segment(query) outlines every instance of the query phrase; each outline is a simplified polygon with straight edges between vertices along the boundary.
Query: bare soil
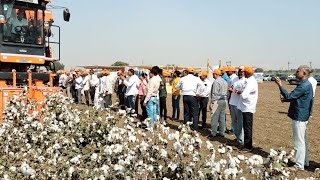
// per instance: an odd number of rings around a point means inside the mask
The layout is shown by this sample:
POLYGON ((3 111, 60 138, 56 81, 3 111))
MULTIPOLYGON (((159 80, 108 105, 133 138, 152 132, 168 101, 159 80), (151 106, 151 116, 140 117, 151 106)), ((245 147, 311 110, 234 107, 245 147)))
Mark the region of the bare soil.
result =
MULTIPOLYGON (((273 82, 264 82, 259 84, 259 96, 256 113, 254 114, 253 127, 253 143, 254 149, 252 154, 258 154, 266 158, 268 156, 270 148, 277 149, 281 148, 289 153, 293 148, 293 139, 291 121, 292 121, 287 115, 289 103, 282 103, 280 100, 280 93, 277 85, 273 82)), ((307 177, 311 176, 316 168, 320 168, 320 142, 319 144, 320 136, 320 112, 319 108, 320 98, 319 86, 316 93, 313 111, 313 116, 309 121, 307 132, 307 136, 309 147, 309 152, 310 166, 304 171, 294 174, 295 177, 307 177)), ((235 147, 235 141, 234 143, 235 136, 226 134, 224 138, 209 139, 217 146, 222 143, 224 143, 235 147)), ((178 125, 183 122, 183 104, 181 99, 180 108, 181 113, 179 121, 168 120, 167 122, 170 127, 177 130, 178 125)), ((167 95, 167 106, 168 112, 167 117, 172 117, 171 93, 167 95)), ((205 129, 200 129, 199 131, 203 137, 203 140, 207 140, 210 133, 210 128, 205 129)), ((296 86, 283 82, 284 86, 289 92, 295 88, 296 86)), ((227 115, 227 126, 229 130, 231 127, 231 120, 230 115, 227 115)), ((207 127, 210 127, 210 112, 207 115, 207 127)), ((201 116, 199 124, 201 125, 201 116)), ((142 113, 140 109, 138 113, 142 113)))

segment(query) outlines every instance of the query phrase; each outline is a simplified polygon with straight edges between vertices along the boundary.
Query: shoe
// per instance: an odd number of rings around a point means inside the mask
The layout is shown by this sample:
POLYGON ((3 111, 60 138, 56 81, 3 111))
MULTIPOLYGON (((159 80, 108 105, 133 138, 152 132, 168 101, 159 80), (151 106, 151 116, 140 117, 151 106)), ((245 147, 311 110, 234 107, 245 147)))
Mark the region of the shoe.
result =
POLYGON ((206 137, 211 138, 217 137, 215 136, 214 136, 211 134, 206 137))
POLYGON ((296 172, 297 171, 304 171, 304 168, 299 167, 298 165, 295 165, 291 167, 288 167, 288 170, 296 172))
POLYGON ((239 151, 239 153, 251 153, 252 151, 252 149, 244 148, 240 148, 239 151))

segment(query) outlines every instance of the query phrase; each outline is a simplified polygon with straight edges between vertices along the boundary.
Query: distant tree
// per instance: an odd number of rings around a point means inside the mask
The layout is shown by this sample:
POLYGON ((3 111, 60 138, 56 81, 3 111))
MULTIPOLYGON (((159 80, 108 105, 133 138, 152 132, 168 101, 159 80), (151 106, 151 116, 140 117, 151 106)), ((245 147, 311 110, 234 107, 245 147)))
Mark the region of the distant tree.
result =
POLYGON ((54 61, 55 69, 56 71, 60 70, 64 70, 65 65, 63 64, 58 61, 54 61))
POLYGON ((257 68, 256 67, 255 72, 259 73, 265 71, 261 68, 257 68))
POLYGON ((111 66, 128 66, 129 64, 125 62, 119 61, 114 62, 111 66))

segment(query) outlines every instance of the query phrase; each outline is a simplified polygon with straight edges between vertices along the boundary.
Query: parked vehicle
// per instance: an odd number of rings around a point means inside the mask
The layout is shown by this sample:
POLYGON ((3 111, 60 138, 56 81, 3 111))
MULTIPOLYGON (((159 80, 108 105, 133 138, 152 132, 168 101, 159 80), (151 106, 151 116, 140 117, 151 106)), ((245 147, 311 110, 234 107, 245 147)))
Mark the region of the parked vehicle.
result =
POLYGON ((275 81, 275 77, 278 77, 282 80, 287 81, 287 75, 285 74, 278 74, 276 75, 271 78, 271 81, 275 81))
POLYGON ((271 81, 272 75, 268 74, 266 75, 264 75, 263 80, 264 81, 271 81))
POLYGON ((320 75, 315 75, 314 77, 317 81, 317 85, 320 85, 320 75))
POLYGON ((294 74, 292 74, 288 76, 287 78, 288 82, 290 79, 295 79, 296 77, 296 75, 294 74))
POLYGON ((264 78, 263 73, 254 73, 254 76, 257 82, 259 83, 263 82, 263 76, 264 78))
POLYGON ((295 77, 294 78, 288 79, 289 84, 292 85, 298 85, 300 81, 300 80, 295 77))

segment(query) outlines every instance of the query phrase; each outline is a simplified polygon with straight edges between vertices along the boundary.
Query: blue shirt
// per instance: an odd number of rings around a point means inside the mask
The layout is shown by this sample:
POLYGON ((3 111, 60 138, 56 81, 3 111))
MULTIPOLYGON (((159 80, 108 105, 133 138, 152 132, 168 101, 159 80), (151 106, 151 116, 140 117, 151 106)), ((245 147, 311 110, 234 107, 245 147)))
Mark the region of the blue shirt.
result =
POLYGON ((299 85, 290 93, 288 93, 281 85, 280 90, 281 94, 282 94, 286 101, 290 102, 289 110, 288 111, 288 115, 292 120, 303 121, 308 121, 312 107, 313 91, 311 83, 306 79, 302 81, 301 81, 299 85))
POLYGON ((226 74, 224 74, 221 76, 227 83, 229 87, 231 84, 231 80, 229 76, 225 73, 226 74))

